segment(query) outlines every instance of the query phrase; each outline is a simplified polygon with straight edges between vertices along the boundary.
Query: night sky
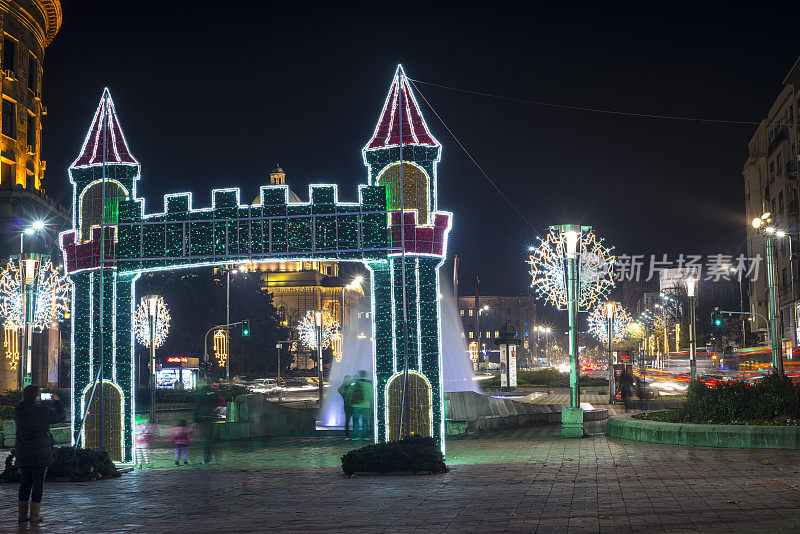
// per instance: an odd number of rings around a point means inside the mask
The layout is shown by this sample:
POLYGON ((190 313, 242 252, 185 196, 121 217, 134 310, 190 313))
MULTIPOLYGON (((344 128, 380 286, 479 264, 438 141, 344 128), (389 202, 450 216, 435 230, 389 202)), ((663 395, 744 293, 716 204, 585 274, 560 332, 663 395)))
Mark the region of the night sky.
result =
MULTIPOLYGON (((360 151, 372 133, 398 62, 413 79, 467 90, 573 106, 641 113, 757 122, 766 115, 800 49, 797 3, 696 8, 601 3, 527 6, 500 3, 417 5, 409 3, 348 5, 344 3, 190 2, 63 1, 64 23, 45 57, 43 158, 48 161, 45 185, 51 195, 67 204, 71 195, 66 170, 77 154, 104 87, 110 87, 129 146, 142 165, 139 193, 147 198, 147 211, 161 211, 163 193, 194 191, 195 208, 210 205, 211 188, 241 186, 243 201, 254 198, 272 166, 281 164, 293 189, 305 199, 309 182, 339 183, 341 200, 356 200, 356 185, 367 180, 360 151)), ((495 99, 419 84, 419 88, 481 166, 540 233, 549 225, 575 221, 590 225, 621 253, 661 254, 734 252, 744 238, 744 201, 741 171, 755 126, 637 118, 559 109, 495 99)), ((528 291, 527 246, 535 242, 535 231, 497 194, 418 95, 422 111, 443 148, 439 172, 439 208, 456 214, 449 250, 461 257, 462 294, 472 292, 475 273, 481 277, 481 293, 519 294, 528 291)))

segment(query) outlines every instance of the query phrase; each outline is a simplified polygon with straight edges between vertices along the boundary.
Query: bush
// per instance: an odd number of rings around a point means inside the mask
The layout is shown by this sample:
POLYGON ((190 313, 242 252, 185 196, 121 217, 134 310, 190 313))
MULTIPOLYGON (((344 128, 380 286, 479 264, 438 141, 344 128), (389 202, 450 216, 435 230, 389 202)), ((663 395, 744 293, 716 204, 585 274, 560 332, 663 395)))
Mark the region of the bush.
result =
MULTIPOLYGON (((542 369, 533 371, 521 370, 517 372, 517 380, 518 386, 568 387, 570 386, 569 379, 569 373, 562 373, 554 369, 542 369)), ((607 386, 608 382, 607 378, 581 376, 580 383, 581 387, 602 386, 607 386)), ((480 382, 485 387, 500 387, 500 378, 499 375, 480 382)))
POLYGON ((765 376, 758 384, 750 384, 742 381, 722 382, 712 389, 698 380, 692 382, 687 390, 686 402, 680 412, 679 417, 681 421, 695 423, 732 424, 751 422, 766 422, 793 420, 800 418, 800 386, 794 385, 789 378, 776 374, 765 376))
MULTIPOLYGON (((107 452, 94 449, 78 449, 71 447, 66 446, 55 448, 56 459, 53 465, 47 469, 46 480, 65 479, 75 482, 82 482, 106 478, 120 477, 121 473, 116 469, 107 452)), ((18 469, 14 465, 14 457, 13 452, 6 458, 5 469, 0 475, 0 482, 20 482, 20 476, 18 469)))
POLYGON ((369 445, 349 452, 342 457, 342 469, 346 475, 352 475, 357 472, 379 473, 383 474, 400 471, 416 473, 420 472, 443 473, 449 470, 444 461, 443 455, 437 443, 431 437, 412 437, 400 441, 369 445))

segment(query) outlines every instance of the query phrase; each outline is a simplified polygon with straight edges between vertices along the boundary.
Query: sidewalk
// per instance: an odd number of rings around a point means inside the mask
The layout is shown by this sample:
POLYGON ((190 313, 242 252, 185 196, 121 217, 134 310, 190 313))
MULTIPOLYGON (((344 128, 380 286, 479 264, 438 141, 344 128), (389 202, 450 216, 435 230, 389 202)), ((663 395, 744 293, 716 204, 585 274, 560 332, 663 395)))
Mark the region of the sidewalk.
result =
MULTIPOLYGON (((47 485, 43 507, 46 522, 29 530, 40 532, 296 532, 326 530, 333 532, 565 532, 685 532, 694 530, 732 532, 800 529, 800 455, 795 451, 708 449, 629 442, 595 434, 583 440, 565 440, 555 436, 558 426, 503 431, 449 441, 446 458, 453 471, 443 475, 428 476, 342 477, 339 456, 354 447, 353 442, 336 439, 280 439, 261 444, 240 444, 226 452, 220 465, 171 468, 170 450, 157 450, 157 469, 126 474, 120 479, 80 484, 54 483, 47 485)), ((0 532, 16 531, 15 511, 9 503, 0 519, 0 532)), ((17 485, 0 485, 7 504, 16 499, 17 485)), ((197 462, 200 447, 189 453, 197 462)), ((603 425, 596 425, 588 430, 598 432, 603 425)))

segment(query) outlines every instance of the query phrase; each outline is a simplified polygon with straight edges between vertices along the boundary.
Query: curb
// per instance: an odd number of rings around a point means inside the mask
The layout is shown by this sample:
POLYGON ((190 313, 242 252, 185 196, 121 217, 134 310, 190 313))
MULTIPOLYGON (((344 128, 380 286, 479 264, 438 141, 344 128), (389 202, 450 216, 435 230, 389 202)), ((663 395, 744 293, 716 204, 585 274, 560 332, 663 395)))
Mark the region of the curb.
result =
POLYGON ((800 426, 715 425, 709 424, 671 423, 634 419, 632 415, 621 415, 608 418, 606 430, 607 436, 644 442, 694 446, 761 449, 800 449, 800 426))

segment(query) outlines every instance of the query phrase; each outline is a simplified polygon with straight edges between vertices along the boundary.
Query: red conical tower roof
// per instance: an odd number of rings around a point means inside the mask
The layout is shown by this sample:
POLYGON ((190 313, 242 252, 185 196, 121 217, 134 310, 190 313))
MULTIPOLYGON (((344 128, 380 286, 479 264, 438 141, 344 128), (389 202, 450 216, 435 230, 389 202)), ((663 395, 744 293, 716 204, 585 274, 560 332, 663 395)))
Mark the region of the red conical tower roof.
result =
POLYGON ((402 128, 402 145, 419 145, 435 147, 440 145, 430 132, 423 118, 407 78, 403 70, 402 65, 398 65, 385 103, 371 140, 365 146, 364 150, 371 150, 399 146, 402 128))
POLYGON ((89 129, 79 156, 72 164, 71 168, 87 167, 103 164, 104 154, 104 129, 107 148, 105 152, 105 163, 110 164, 138 164, 137 160, 131 154, 121 128, 109 90, 105 88, 93 120, 89 129))

